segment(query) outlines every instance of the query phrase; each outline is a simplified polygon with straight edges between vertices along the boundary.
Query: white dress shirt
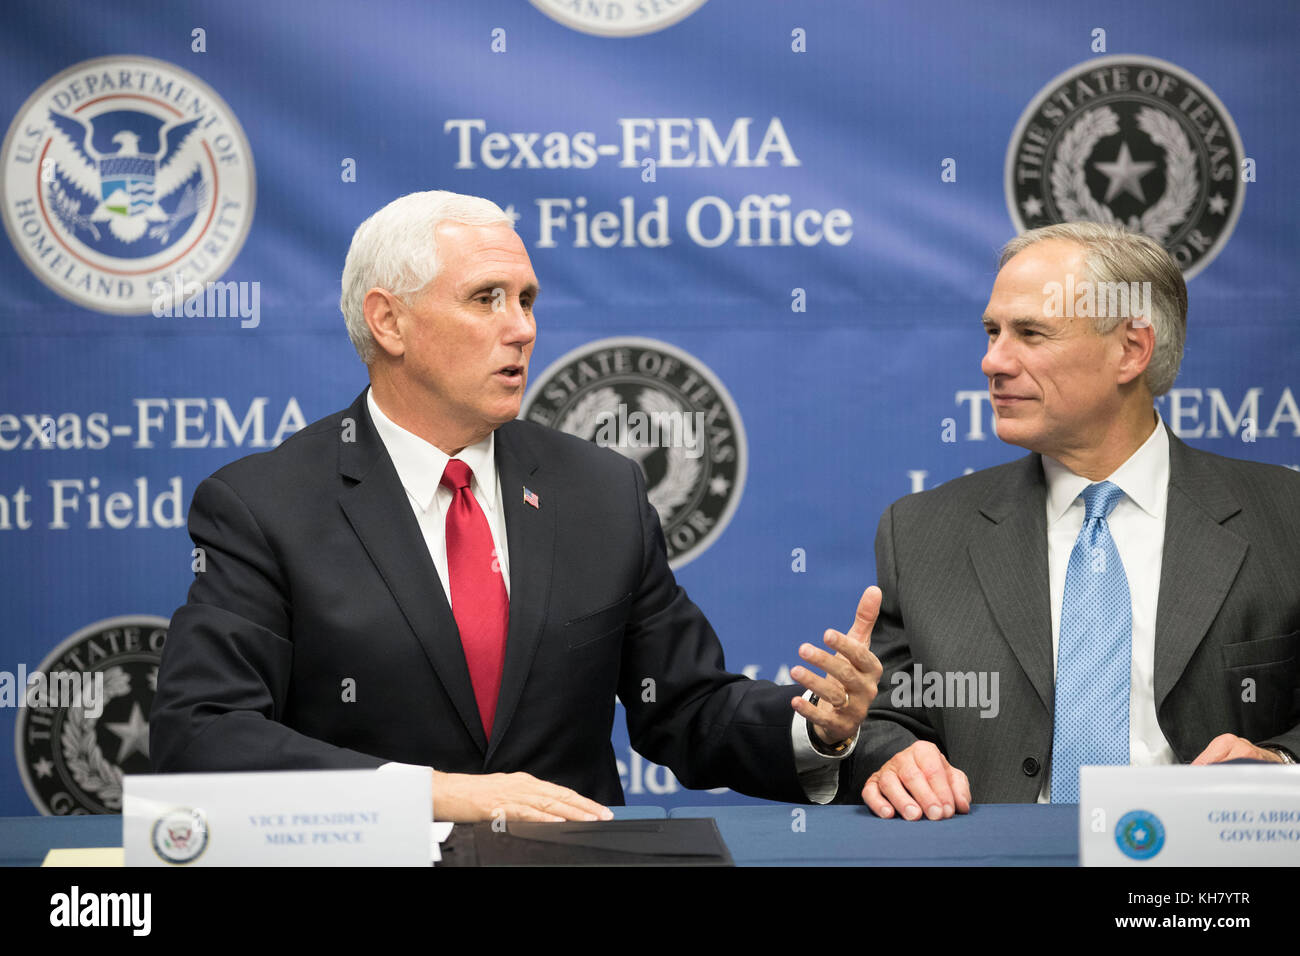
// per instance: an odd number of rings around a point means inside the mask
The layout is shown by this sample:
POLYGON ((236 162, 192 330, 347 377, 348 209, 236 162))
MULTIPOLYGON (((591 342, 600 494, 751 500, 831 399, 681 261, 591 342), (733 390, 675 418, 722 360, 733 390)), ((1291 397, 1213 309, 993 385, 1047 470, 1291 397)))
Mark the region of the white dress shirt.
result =
MULTIPOLYGON (((1130 765, 1145 766, 1176 763, 1175 756, 1157 721, 1154 685, 1155 629, 1167 506, 1170 464, 1168 435, 1162 421, 1157 416, 1156 427, 1144 443, 1106 479, 1125 492, 1106 520, 1126 575, 1132 602, 1132 627, 1129 720, 1130 765)), ((1073 473, 1057 461, 1045 455, 1041 458, 1047 484, 1046 511, 1054 671, 1058 657, 1060 621, 1068 562, 1084 521, 1086 507, 1079 495, 1093 481, 1073 473)), ((1050 767, 1037 800, 1043 804, 1050 801, 1050 767)))
MULTIPOLYGON (((451 457, 435 446, 392 422, 375 403, 372 390, 367 390, 368 408, 382 443, 388 451, 424 538, 450 608, 451 602, 445 532, 446 516, 454 497, 452 491, 441 484, 442 475, 451 457)), ((488 521, 507 596, 510 591, 507 539, 500 485, 495 468, 494 432, 479 442, 463 449, 454 456, 469 466, 473 474, 470 489, 488 521)))
MULTIPOLYGON (((441 485, 441 477, 451 456, 393 422, 379 407, 370 388, 367 392, 367 405, 380 439, 389 454, 425 541, 450 607, 451 603, 445 533, 446 515, 453 499, 452 491, 441 485)), ((472 472, 471 490, 487 518, 508 597, 510 589, 507 534, 499 479, 495 464, 494 431, 487 438, 458 452, 454 457, 465 462, 472 472)), ((793 718, 791 735, 796 767, 802 787, 811 801, 826 804, 836 795, 838 784, 838 763, 852 753, 858 737, 855 733, 852 745, 840 755, 829 756, 818 753, 809 742, 807 721, 796 713, 793 718)))

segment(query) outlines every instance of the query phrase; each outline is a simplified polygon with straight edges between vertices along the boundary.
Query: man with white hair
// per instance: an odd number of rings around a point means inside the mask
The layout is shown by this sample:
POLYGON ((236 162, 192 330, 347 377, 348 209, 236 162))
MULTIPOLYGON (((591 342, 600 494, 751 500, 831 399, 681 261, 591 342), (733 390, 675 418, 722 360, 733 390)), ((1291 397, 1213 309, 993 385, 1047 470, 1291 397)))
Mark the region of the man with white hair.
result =
POLYGON ((983 362, 999 438, 1034 454, 899 500, 882 517, 876 539, 877 578, 884 595, 871 643, 886 672, 858 743, 854 787, 877 815, 940 819, 980 802, 1077 802, 1081 765, 1211 763, 1237 758, 1293 763, 1300 743, 1300 475, 1285 468, 1225 458, 1190 448, 1164 427, 1152 400, 1170 389, 1182 358, 1187 308, 1186 286, 1175 262, 1157 242, 1114 226, 1069 222, 1027 232, 1006 245, 983 321, 988 343, 983 362))
POLYGON ((441 819, 597 820, 624 799, 610 738, 616 693, 625 706, 631 743, 646 757, 669 766, 688 787, 719 787, 787 801, 831 800, 881 671, 866 641, 880 593, 867 590, 850 633, 826 632, 830 653, 805 643, 799 654, 826 677, 802 666, 791 672, 809 694, 725 672, 721 646, 706 618, 675 582, 639 465, 605 448, 517 419, 536 332, 537 277, 508 216, 489 200, 428 191, 396 199, 357 228, 344 267, 341 306, 352 342, 369 371, 370 385, 348 409, 314 423, 274 450, 229 464, 198 486, 189 515, 190 533, 208 563, 170 624, 151 722, 151 757, 161 772, 376 767, 392 761, 434 768, 433 812, 441 819))

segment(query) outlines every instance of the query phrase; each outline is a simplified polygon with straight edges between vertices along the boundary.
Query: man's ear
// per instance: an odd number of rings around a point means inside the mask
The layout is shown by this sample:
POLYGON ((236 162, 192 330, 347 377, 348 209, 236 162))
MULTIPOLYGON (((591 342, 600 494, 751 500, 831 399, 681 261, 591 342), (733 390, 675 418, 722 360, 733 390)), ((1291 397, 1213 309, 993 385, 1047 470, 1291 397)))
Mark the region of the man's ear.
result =
POLYGON ((1148 367, 1154 351, 1155 339, 1154 329, 1149 319, 1141 316, 1125 320, 1121 323, 1120 343, 1123 350, 1118 369, 1118 384, 1127 384, 1142 375, 1148 367))
POLYGON ((378 348, 393 358, 404 354, 405 347, 398 319, 405 306, 398 297, 386 290, 377 287, 369 290, 363 301, 363 315, 378 348))

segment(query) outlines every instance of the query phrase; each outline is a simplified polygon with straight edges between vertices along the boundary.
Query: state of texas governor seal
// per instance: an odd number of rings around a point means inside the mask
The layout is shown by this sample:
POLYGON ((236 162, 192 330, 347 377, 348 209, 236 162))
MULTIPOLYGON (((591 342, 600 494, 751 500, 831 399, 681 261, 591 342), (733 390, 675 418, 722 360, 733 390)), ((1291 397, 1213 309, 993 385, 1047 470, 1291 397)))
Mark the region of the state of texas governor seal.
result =
POLYGON ((136 613, 102 620, 82 628, 61 642, 44 658, 38 669, 43 672, 103 673, 102 713, 91 717, 83 706, 20 707, 15 728, 15 752, 23 783, 35 806, 45 815, 121 813, 123 773, 151 773, 148 748, 148 719, 156 687, 158 667, 169 624, 166 618, 136 613))
POLYGON ((746 476, 747 450, 743 424, 736 404, 718 377, 694 356, 665 342, 640 337, 616 337, 590 342, 562 356, 538 376, 521 408, 520 417, 593 441, 638 461, 645 475, 649 501, 657 511, 665 535, 670 566, 676 570, 700 555, 720 536, 739 504, 746 476))
POLYGON ((1021 117, 1010 140, 1005 165, 1006 200, 1013 223, 1021 231, 1059 222, 1084 220, 1122 225, 1163 243, 1189 280, 1218 255, 1233 231, 1244 202, 1245 186, 1241 176, 1244 149, 1231 115, 1209 87, 1192 74, 1169 62, 1146 56, 1114 55, 1087 60, 1057 76, 1038 93, 1021 117))

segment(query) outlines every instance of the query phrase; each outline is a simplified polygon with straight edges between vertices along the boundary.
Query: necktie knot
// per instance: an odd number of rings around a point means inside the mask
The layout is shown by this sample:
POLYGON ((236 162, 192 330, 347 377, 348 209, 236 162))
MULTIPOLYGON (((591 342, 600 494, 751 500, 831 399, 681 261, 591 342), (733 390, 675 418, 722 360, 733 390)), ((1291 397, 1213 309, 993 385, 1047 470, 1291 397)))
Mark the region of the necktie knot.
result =
POLYGON ((1090 485, 1080 493, 1086 507, 1085 522, 1098 518, 1103 519, 1107 518, 1117 503, 1124 495, 1123 490, 1113 483, 1107 481, 1090 485))
POLYGON ((454 494, 461 489, 468 488, 473 476, 472 470, 465 462, 455 459, 449 459, 441 479, 441 484, 451 490, 454 494))

